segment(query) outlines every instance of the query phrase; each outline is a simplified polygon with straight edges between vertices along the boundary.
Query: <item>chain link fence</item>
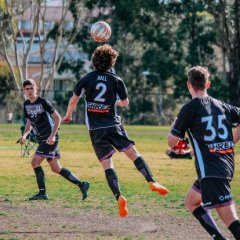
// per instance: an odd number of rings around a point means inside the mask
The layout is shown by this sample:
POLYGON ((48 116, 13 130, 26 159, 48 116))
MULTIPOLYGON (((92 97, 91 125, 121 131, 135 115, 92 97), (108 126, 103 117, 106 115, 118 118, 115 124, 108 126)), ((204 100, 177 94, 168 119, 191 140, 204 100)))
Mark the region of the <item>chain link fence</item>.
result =
MULTIPOLYGON (((172 95, 168 94, 162 94, 151 92, 132 91, 128 93, 130 102, 129 106, 126 108, 118 108, 118 112, 121 117, 123 122, 127 124, 152 125, 162 125, 169 124, 173 118, 178 108, 177 109, 172 95)), ((18 123, 22 122, 24 118, 22 105, 24 100, 23 94, 24 93, 12 90, 8 97, 0 103, 1 107, 0 112, 0 123, 18 123)), ((63 90, 59 91, 50 90, 44 92, 44 97, 49 100, 62 116, 64 115, 68 104, 68 102, 73 93, 72 91, 65 91, 63 90)), ((85 103, 83 99, 80 99, 79 103, 76 110, 73 115, 73 122, 83 124, 84 122, 84 115, 85 103)))

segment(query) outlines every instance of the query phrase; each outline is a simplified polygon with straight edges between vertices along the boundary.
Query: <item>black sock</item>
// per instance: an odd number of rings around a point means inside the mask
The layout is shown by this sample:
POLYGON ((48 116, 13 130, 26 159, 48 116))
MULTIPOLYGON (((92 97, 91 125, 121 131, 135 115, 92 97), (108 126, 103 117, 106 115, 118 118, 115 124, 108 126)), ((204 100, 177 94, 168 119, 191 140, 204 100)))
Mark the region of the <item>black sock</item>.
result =
POLYGON ((152 177, 153 177, 153 176, 150 170, 148 165, 142 157, 138 157, 134 162, 134 163, 136 167, 143 175, 147 181, 148 182, 155 182, 152 177))
POLYGON ((34 170, 36 177, 37 182, 40 194, 41 193, 46 193, 45 181, 45 177, 44 172, 41 166, 34 168, 34 170))
POLYGON ((240 240, 240 222, 239 220, 235 220, 237 221, 232 222, 229 227, 228 227, 231 232, 235 238, 236 240, 240 240))
POLYGON ((213 237, 216 237, 213 239, 225 239, 221 233, 214 220, 210 212, 205 210, 202 206, 200 206, 194 210, 192 214, 195 216, 195 217, 209 234, 213 237))
POLYGON ((120 190, 119 181, 118 183, 118 178, 115 171, 113 171, 115 170, 111 168, 106 170, 105 169, 105 173, 108 184, 116 199, 118 200, 119 196, 121 195, 120 190))
POLYGON ((62 168, 60 172, 59 173, 59 174, 69 181, 76 185, 78 185, 80 188, 81 184, 81 181, 69 170, 65 168, 62 168))

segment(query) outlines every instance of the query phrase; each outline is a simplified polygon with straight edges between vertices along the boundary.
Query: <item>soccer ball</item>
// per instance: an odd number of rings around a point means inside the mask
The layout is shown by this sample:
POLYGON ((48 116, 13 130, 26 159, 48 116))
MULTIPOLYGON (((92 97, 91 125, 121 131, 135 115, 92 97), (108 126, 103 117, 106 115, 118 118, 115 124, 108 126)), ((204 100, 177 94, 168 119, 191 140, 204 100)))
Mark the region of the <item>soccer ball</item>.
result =
POLYGON ((110 38, 111 34, 111 28, 109 24, 103 21, 99 21, 95 23, 94 23, 91 28, 91 37, 97 42, 104 42, 108 40, 110 38))

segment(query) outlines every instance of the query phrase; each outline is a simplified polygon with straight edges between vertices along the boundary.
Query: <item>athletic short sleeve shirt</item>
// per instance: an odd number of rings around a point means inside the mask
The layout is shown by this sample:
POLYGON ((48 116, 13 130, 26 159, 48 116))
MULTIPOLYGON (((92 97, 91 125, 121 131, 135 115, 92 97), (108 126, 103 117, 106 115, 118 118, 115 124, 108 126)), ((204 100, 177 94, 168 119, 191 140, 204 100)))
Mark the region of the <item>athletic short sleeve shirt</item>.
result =
POLYGON ((74 94, 78 96, 85 95, 86 108, 85 121, 87 126, 89 130, 91 130, 109 127, 121 124, 120 116, 117 115, 115 104, 116 100, 119 99, 123 100, 127 99, 127 90, 125 85, 122 79, 117 75, 108 71, 106 72, 93 71, 84 76, 77 84, 74 90, 74 94))
POLYGON ((185 132, 187 131, 195 153, 195 163, 198 175, 199 178, 214 177, 232 179, 234 170, 234 147, 232 130, 232 126, 240 123, 240 108, 234 107, 209 96, 202 98, 196 98, 187 104, 183 106, 179 113, 179 114, 174 126, 171 131, 171 134, 181 139, 184 138, 185 132))
POLYGON ((37 136, 38 141, 42 141, 47 140, 52 131, 53 126, 54 124, 53 119, 49 116, 56 111, 55 110, 55 109, 48 100, 44 99, 45 98, 38 97, 36 101, 32 104, 29 99, 24 102, 24 108, 25 118, 29 119, 33 128, 34 132, 37 136))

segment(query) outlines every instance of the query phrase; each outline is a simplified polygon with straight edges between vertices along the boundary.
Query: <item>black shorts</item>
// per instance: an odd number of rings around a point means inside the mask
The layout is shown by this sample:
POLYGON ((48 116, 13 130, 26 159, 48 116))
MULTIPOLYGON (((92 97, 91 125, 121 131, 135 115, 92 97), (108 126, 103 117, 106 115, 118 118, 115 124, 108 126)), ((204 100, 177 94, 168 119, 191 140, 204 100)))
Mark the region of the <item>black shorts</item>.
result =
POLYGON ((228 179, 216 178, 205 178, 201 180, 202 181, 196 180, 194 183, 192 187, 197 192, 201 193, 203 205, 206 209, 222 207, 222 206, 231 205, 233 201, 233 198, 231 192, 230 182, 228 179))
POLYGON ((94 150, 100 162, 111 157, 115 152, 115 148, 120 152, 124 152, 131 148, 135 143, 131 140, 128 137, 127 133, 121 125, 119 125, 117 126, 93 130, 89 130, 90 136, 94 150))
POLYGON ((35 154, 37 155, 45 158, 49 161, 50 161, 55 158, 60 159, 60 153, 58 147, 58 141, 54 141, 56 142, 52 145, 47 144, 46 141, 42 141, 44 142, 40 142, 35 154))

